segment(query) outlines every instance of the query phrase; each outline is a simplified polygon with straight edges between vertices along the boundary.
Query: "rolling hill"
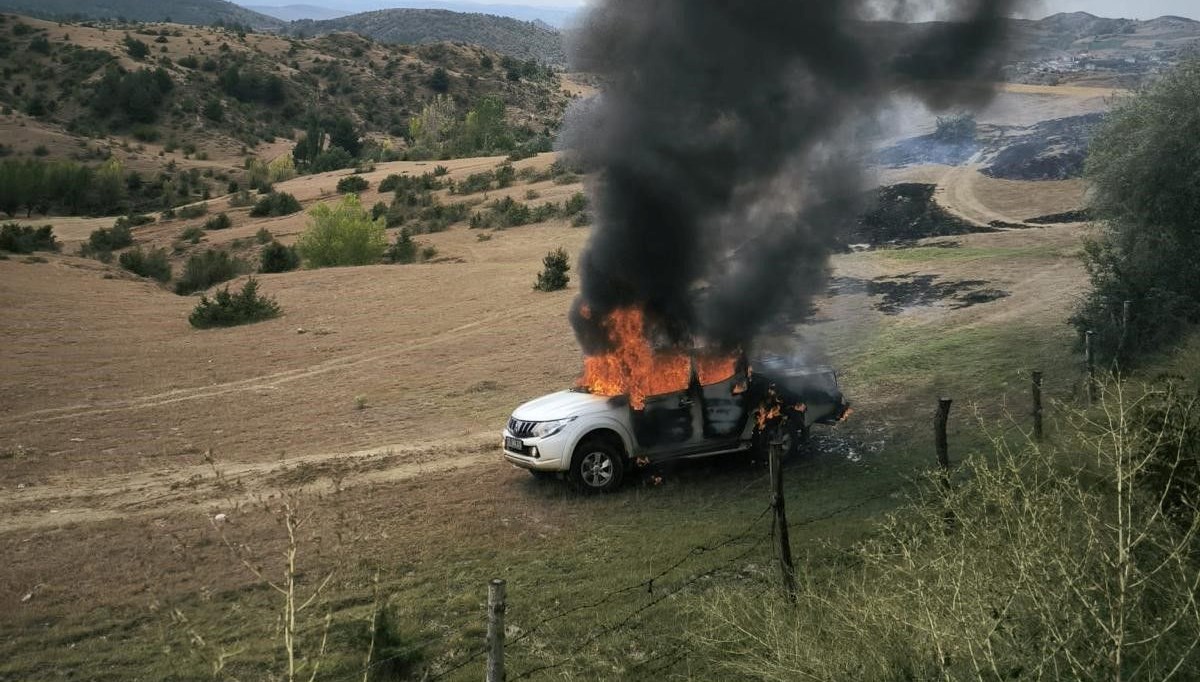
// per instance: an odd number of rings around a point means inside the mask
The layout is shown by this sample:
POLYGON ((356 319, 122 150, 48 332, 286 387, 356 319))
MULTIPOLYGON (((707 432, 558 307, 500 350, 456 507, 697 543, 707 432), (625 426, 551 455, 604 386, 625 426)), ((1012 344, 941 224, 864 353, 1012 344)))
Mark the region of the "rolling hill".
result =
POLYGON ((0 10, 37 17, 56 19, 120 19, 144 22, 172 22, 195 25, 212 25, 217 23, 245 25, 255 29, 281 29, 285 23, 278 19, 253 11, 224 0, 174 0, 167 2, 146 0, 0 0, 0 10))
POLYGON ((292 5, 244 5, 247 9, 288 22, 306 19, 321 20, 327 20, 339 18, 352 13, 318 5, 294 4, 292 5))
POLYGON ((559 66, 567 63, 562 34, 543 26, 506 17, 485 14, 452 12, 444 10, 406 9, 391 9, 352 15, 328 21, 299 21, 290 25, 289 30, 294 34, 308 36, 342 31, 355 33, 388 43, 422 44, 436 42, 452 42, 476 45, 522 60, 532 59, 545 64, 559 66))
POLYGON ((176 24, 146 24, 122 27, 60 23, 0 14, 0 68, 11 74, 0 90, 0 157, 73 161, 96 166, 113 157, 127 169, 152 177, 195 169, 217 179, 190 185, 222 190, 221 176, 241 176, 247 156, 271 159, 290 151, 314 114, 325 120, 345 118, 374 146, 395 155, 404 153, 410 120, 438 95, 445 95, 459 120, 484 97, 498 98, 504 105, 504 118, 517 140, 554 134, 569 100, 558 78, 542 70, 513 82, 501 65, 503 56, 479 47, 441 44, 415 46, 387 45, 344 32, 309 39, 176 24), (130 44, 140 44, 148 53, 137 59, 130 54, 130 44))

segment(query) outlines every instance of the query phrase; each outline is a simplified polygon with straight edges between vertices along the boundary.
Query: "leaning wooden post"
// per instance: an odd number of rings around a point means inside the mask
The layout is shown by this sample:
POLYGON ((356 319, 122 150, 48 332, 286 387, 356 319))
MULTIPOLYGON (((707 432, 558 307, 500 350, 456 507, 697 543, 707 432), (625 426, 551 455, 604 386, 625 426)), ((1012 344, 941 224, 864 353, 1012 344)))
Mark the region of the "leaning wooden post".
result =
POLYGON ((949 503, 949 495, 951 491, 950 474, 950 465, 947 430, 948 419, 953 401, 949 398, 939 398, 939 405, 935 421, 935 443, 938 463, 941 470, 941 484, 948 500, 944 517, 947 533, 954 529, 955 523, 955 515, 949 503))
POLYGON ((1088 405, 1090 406, 1094 403, 1095 397, 1095 380, 1094 331, 1087 331, 1085 335, 1085 353, 1086 375, 1086 385, 1088 405))
POLYGON ((796 604, 796 590, 795 569, 793 561, 783 491, 782 453, 783 447, 777 432, 769 445, 769 462, 772 486, 772 505, 775 511, 775 523, 778 529, 778 552, 784 587, 789 603, 796 604))
POLYGON ((1035 370, 1032 374, 1032 396, 1034 428, 1034 436, 1036 441, 1041 442, 1044 436, 1043 427, 1042 387, 1043 379, 1043 372, 1035 370))
POLYGON ((947 423, 953 399, 945 398, 940 398, 937 415, 935 421, 935 441, 938 464, 942 471, 945 487, 949 488, 949 474, 950 464, 948 448, 947 423))
POLYGON ((504 645, 505 637, 504 616, 506 608, 505 581, 500 579, 493 579, 488 585, 488 614, 486 682, 504 682, 506 678, 504 664, 504 645))

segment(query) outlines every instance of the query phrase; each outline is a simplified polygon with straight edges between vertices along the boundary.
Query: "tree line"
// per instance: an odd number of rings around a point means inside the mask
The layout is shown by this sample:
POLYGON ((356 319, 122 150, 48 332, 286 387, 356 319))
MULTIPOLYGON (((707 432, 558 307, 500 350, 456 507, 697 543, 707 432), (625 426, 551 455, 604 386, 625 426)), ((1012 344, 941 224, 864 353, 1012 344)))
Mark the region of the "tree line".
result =
POLYGON ((22 212, 28 217, 34 213, 45 214, 53 211, 71 215, 90 214, 111 214, 122 208, 128 195, 125 175, 122 165, 113 158, 96 168, 68 161, 44 161, 32 159, 0 159, 0 210, 12 218, 22 212))

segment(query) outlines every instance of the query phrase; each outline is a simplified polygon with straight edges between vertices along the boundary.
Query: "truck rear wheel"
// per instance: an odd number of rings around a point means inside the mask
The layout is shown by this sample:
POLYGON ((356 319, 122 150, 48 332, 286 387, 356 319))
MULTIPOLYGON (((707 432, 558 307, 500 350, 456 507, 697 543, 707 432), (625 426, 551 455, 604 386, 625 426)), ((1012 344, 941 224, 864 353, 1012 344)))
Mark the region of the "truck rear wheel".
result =
POLYGON ((625 470, 625 459, 620 449, 607 440, 598 438, 589 438, 579 444, 574 453, 568 479, 579 492, 591 494, 612 492, 618 489, 622 482, 625 470))

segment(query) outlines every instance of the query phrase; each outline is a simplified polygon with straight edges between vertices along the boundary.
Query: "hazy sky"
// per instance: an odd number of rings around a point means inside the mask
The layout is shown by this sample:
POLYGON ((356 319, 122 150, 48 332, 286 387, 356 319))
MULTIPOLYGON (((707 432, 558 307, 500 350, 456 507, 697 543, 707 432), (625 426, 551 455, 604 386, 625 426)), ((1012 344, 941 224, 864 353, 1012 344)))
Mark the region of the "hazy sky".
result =
MULTIPOLYGON (((1164 15, 1177 15, 1200 19, 1200 0, 1035 0, 1035 9, 1030 13, 1036 16, 1043 16, 1059 12, 1084 11, 1100 16, 1143 19, 1155 18, 1164 15)), ((576 7, 584 5, 584 0, 490 0, 491 4, 501 3, 530 5, 548 7, 576 7)), ((485 4, 490 4, 488 0, 473 0, 485 4)), ((311 4, 322 4, 317 1, 311 4)))

